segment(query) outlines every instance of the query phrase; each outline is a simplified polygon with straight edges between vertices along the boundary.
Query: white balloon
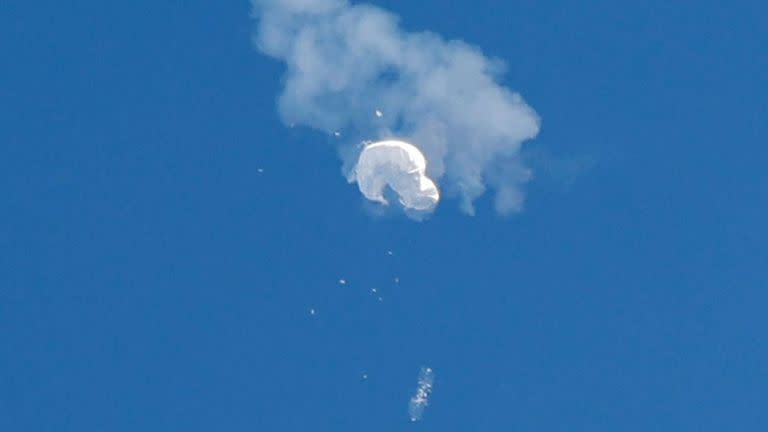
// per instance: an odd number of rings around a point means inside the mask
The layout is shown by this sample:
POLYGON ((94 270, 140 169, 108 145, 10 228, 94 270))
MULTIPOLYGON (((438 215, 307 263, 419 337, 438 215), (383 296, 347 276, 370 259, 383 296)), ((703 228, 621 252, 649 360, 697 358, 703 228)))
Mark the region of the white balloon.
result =
POLYGON ((354 171, 354 178, 357 182, 360 190, 367 199, 387 205, 388 201, 384 198, 384 190, 388 185, 399 197, 400 204, 405 208, 420 211, 428 211, 433 209, 439 201, 439 192, 435 184, 426 174, 426 159, 418 148, 407 142, 395 140, 386 140, 368 144, 361 153, 354 171))

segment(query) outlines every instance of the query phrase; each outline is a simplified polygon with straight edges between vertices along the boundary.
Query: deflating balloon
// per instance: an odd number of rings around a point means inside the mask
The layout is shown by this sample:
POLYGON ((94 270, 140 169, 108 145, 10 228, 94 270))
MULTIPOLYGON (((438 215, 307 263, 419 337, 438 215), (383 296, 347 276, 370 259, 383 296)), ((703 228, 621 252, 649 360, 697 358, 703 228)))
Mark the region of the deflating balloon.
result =
POLYGON ((421 211, 428 211, 434 208, 439 200, 439 193, 435 184, 426 174, 426 159, 418 148, 406 142, 394 140, 374 142, 366 146, 361 153, 354 171, 355 178, 362 193, 367 199, 384 204, 389 204, 384 195, 385 188, 389 186, 399 197, 400 203, 406 208, 421 211))

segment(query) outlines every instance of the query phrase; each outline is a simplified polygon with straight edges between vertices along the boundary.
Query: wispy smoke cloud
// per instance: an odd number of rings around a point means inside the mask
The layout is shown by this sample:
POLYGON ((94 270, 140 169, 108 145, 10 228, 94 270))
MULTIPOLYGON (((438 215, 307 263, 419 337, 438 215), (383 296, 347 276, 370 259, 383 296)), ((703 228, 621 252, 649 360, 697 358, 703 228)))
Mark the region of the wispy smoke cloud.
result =
POLYGON ((359 152, 354 145, 361 140, 401 139, 418 146, 427 158, 427 176, 438 181, 446 195, 460 198, 463 209, 470 214, 474 214, 473 201, 484 193, 488 185, 494 189, 496 208, 501 213, 520 211, 525 197, 521 188, 532 176, 518 156, 522 142, 536 136, 539 130, 539 118, 519 95, 500 85, 497 79, 503 68, 501 62, 485 57, 478 49, 460 41, 447 41, 430 32, 411 33, 400 29, 397 16, 370 5, 352 5, 346 0, 252 0, 258 28, 255 40, 261 52, 286 62, 287 68, 283 90, 279 100, 279 111, 284 123, 304 125, 327 132, 344 131, 343 137, 353 137, 340 152, 348 175, 355 163, 359 152))

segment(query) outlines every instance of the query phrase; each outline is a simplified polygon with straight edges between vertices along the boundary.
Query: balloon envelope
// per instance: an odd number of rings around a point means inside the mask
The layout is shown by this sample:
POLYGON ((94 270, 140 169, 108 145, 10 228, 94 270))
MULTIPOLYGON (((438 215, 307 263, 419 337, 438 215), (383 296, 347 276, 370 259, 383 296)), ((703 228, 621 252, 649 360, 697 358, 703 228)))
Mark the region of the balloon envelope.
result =
POLYGON ((400 204, 405 208, 421 211, 428 211, 433 209, 439 201, 439 192, 435 184, 426 174, 426 159, 418 148, 407 142, 395 140, 388 140, 371 143, 367 145, 360 154, 355 170, 355 179, 360 190, 366 198, 386 205, 388 202, 384 196, 385 187, 389 186, 398 196, 400 204))

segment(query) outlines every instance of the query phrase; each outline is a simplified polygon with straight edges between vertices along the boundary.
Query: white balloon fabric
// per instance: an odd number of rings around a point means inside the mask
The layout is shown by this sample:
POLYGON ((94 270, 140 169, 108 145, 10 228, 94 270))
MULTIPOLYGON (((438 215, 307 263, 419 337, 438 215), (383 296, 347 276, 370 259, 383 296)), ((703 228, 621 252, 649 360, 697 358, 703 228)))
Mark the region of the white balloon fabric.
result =
POLYGON ((418 148, 407 142, 395 140, 386 140, 368 144, 361 153, 354 171, 352 181, 356 181, 361 192, 368 199, 385 205, 389 204, 384 195, 385 188, 389 186, 399 197, 400 204, 407 209, 419 211, 431 211, 439 201, 440 196, 436 185, 426 174, 426 159, 418 148))

